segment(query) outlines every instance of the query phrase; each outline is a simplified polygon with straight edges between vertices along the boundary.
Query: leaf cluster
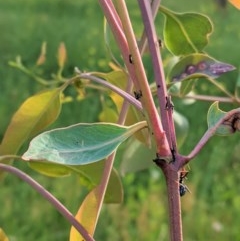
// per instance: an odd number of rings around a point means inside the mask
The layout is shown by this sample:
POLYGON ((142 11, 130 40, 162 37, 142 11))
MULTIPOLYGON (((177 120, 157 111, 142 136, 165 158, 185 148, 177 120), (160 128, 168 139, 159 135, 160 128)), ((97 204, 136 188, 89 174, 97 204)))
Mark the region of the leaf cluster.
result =
MULTIPOLYGON (((171 111, 174 106, 170 99, 159 95, 160 84, 157 82, 146 87, 134 79, 139 77, 138 59, 136 53, 131 54, 123 48, 127 46, 120 46, 125 63, 124 65, 119 63, 111 50, 111 44, 108 39, 109 27, 106 23, 105 28, 105 38, 108 51, 113 60, 110 64, 112 71, 108 73, 92 72, 86 73, 76 68, 72 78, 67 78, 63 76, 64 67, 67 60, 67 52, 64 43, 60 44, 57 55, 58 69, 49 81, 45 79, 23 65, 20 57, 9 63, 12 67, 17 68, 47 88, 26 100, 15 113, 5 133, 0 146, 0 160, 3 165, 12 165, 10 160, 15 159, 28 163, 31 168, 44 175, 55 177, 67 176, 73 173, 82 177, 84 185, 88 187, 90 191, 79 208, 76 218, 84 227, 91 236, 93 236, 101 207, 103 202, 117 203, 122 201, 123 193, 121 181, 117 170, 112 167, 117 148, 129 138, 128 143, 124 151, 121 167, 121 173, 134 172, 150 166, 154 155, 159 151, 158 146, 159 144, 151 132, 155 133, 153 118, 156 112, 151 112, 151 97, 155 102, 159 99, 160 105, 153 106, 154 110, 171 111), (61 112, 62 104, 74 100, 71 96, 66 98, 65 94, 67 88, 72 88, 76 91, 78 100, 83 100, 88 93, 99 93, 102 109, 99 115, 100 123, 78 123, 74 125, 42 132, 50 125, 55 122, 61 112), (19 151, 23 144, 30 141, 29 147, 22 156, 19 151), (133 65, 137 65, 134 75, 131 71, 133 65), (146 93, 151 93, 147 97, 146 93)), ((228 135, 240 130, 240 113, 238 109, 225 112, 219 109, 218 103, 222 98, 215 96, 199 96, 193 92, 197 82, 204 78, 226 95, 225 99, 232 102, 239 103, 239 80, 237 80, 235 93, 231 93, 223 86, 218 83, 216 79, 226 73, 236 68, 230 64, 221 62, 208 55, 204 50, 209 41, 209 37, 213 30, 213 26, 209 18, 201 14, 195 13, 177 13, 161 6, 158 11, 164 15, 165 20, 164 25, 159 27, 163 30, 163 40, 165 48, 174 56, 165 69, 167 78, 161 84, 166 86, 167 94, 177 98, 191 98, 196 100, 201 98, 214 103, 210 106, 207 117, 208 129, 200 141, 188 156, 180 156, 176 147, 183 145, 187 135, 189 123, 182 114, 176 112, 169 119, 173 118, 174 127, 170 126, 165 132, 172 138, 164 148, 173 154, 170 158, 157 155, 156 163, 160 166, 162 161, 172 163, 176 157, 181 157, 178 171, 199 153, 202 148, 213 134, 228 135)), ((46 43, 44 42, 41 47, 41 51, 36 63, 37 68, 43 65, 46 59, 46 43)), ((83 233, 79 234, 73 225, 70 235, 70 240, 79 240, 86 237, 83 233)), ((125 29, 129 49, 131 49, 131 34, 125 29)), ((144 43, 147 37, 143 34, 140 43, 144 43)), ((0 169, 14 171, 4 166, 0 166, 0 169)), ((139 50, 144 50, 144 45, 138 44, 139 50)), ((162 120, 164 129, 164 117, 161 113, 162 120)), ((124 26, 124 18, 120 16, 124 26)), ((119 24, 116 19, 115 28, 119 24)), ((163 140, 164 134, 158 139, 163 140)), ((153 56, 153 65, 156 60, 153 56)), ((151 44, 149 46, 151 52, 151 44)))

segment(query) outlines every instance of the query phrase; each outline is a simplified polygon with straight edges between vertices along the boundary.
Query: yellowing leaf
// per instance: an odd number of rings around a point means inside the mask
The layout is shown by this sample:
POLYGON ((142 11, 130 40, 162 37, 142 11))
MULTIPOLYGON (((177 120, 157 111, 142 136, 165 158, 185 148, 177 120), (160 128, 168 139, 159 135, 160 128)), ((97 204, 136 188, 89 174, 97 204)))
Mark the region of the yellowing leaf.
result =
POLYGON ((6 235, 2 229, 0 227, 0 241, 9 241, 8 237, 6 235))
MULTIPOLYGON (((97 76, 105 79, 112 84, 124 90, 126 89, 127 81, 127 77, 126 73, 121 70, 116 70, 118 71, 113 71, 109 73, 101 73, 99 72, 93 73, 97 76)), ((123 98, 116 93, 112 91, 111 90, 110 96, 117 108, 118 112, 120 112, 122 106, 123 100, 123 98)))
POLYGON ((51 177, 61 177, 70 175, 72 171, 65 165, 63 165, 52 163, 41 161, 31 161, 33 162, 28 162, 29 166, 34 170, 44 175, 51 177))
POLYGON ((114 109, 107 106, 106 107, 106 103, 104 101, 102 111, 99 115, 99 117, 98 117, 100 122, 107 122, 105 121, 109 122, 116 123, 118 119, 118 116, 115 110, 114 109))
POLYGON ((59 47, 58 52, 58 59, 57 57, 58 61, 58 64, 61 69, 63 68, 66 61, 67 55, 65 44, 62 42, 59 47))
POLYGON ((230 3, 238 9, 240 9, 240 0, 229 0, 230 3))
MULTIPOLYGON (((101 204, 100 190, 100 186, 96 186, 85 198, 78 211, 76 215, 76 219, 80 222, 92 237, 94 234, 98 218, 100 209, 99 208, 101 204)), ((111 175, 108 186, 106 192, 104 200, 105 203, 118 203, 122 201, 123 194, 122 191, 122 187, 119 176, 114 168, 111 173, 111 175)), ((80 241, 84 240, 82 236, 78 233, 74 227, 71 227, 70 236, 70 241, 80 241)))
MULTIPOLYGON (((96 221, 98 218, 99 212, 98 214, 99 206, 99 186, 98 186, 92 190, 86 197, 80 207, 77 213, 76 218, 83 226, 88 232, 91 235, 93 235, 96 227, 96 221)), ((71 227, 70 233, 70 237, 69 241, 80 241, 84 240, 81 234, 73 227, 71 227)))
POLYGON ((0 146, 0 155, 11 154, 16 154, 23 143, 29 138, 35 135, 42 130, 55 121, 59 114, 61 109, 60 95, 62 91, 62 87, 56 89, 45 91, 35 95, 27 99, 20 107, 14 115, 4 135, 2 142, 0 146))
POLYGON ((40 56, 39 56, 37 61, 36 64, 38 66, 39 66, 45 63, 46 57, 46 47, 47 43, 45 42, 43 42, 41 47, 41 51, 40 56))

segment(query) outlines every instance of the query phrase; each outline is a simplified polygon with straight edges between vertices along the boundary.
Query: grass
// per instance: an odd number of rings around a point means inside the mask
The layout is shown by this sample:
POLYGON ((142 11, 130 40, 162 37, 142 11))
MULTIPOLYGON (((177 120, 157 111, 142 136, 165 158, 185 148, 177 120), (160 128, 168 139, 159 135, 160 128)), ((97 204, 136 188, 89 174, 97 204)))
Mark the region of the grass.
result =
MULTIPOLYGON (((57 68, 56 54, 59 43, 63 41, 66 45, 68 53, 68 61, 63 75, 72 76, 74 65, 84 70, 94 70, 103 71, 108 70, 106 54, 103 41, 102 22, 102 14, 97 2, 92 0, 87 1, 59 0, 48 1, 10 0, 6 1, 0 0, 0 29, 1 33, 0 51, 1 55, 0 62, 0 110, 1 122, 0 131, 2 135, 13 113, 18 107, 22 101, 42 88, 31 79, 19 71, 11 68, 7 63, 18 55, 22 55, 23 63, 32 68, 39 54, 42 41, 47 41, 47 61, 42 70, 42 74, 48 79, 57 68)), ((240 240, 239 233, 240 216, 236 214, 240 212, 239 185, 239 134, 227 138, 214 137, 209 144, 191 164, 191 170, 187 182, 191 192, 182 198, 184 235, 185 241, 198 240, 240 240)), ((134 174, 130 174, 123 178, 125 193, 124 205, 112 205, 104 207, 96 233, 96 240, 141 240, 168 240, 167 216, 164 181, 161 174, 153 167, 151 169, 134 174)), ((24 183, 11 176, 7 176, 5 180, 1 182, 0 187, 1 192, 0 203, 1 210, 0 225, 13 241, 30 240, 67 240, 70 226, 54 209, 24 183)), ((230 6, 226 10, 220 9, 213 2, 203 1, 197 3, 185 0, 184 4, 176 6, 176 1, 165 1, 167 5, 176 11, 193 10, 199 10, 211 17, 215 25, 215 29, 207 49, 215 58, 239 66, 239 42, 240 38, 238 30, 239 12, 230 6)), ((47 178, 33 172, 21 163, 16 163, 17 166, 29 173, 38 180, 51 191, 75 213, 86 191, 80 187, 78 177, 74 176, 67 178, 57 179, 47 178)), ((198 140, 206 128, 206 114, 210 103, 197 103, 188 106, 180 104, 176 99, 176 109, 187 116, 190 122, 190 134, 181 152, 188 153, 198 140)), ((61 126, 83 121, 88 122, 97 120, 97 111, 100 107, 97 98, 91 98, 79 103, 66 104, 58 121, 55 125, 61 126)), ((139 17, 136 3, 130 3, 131 15, 134 19, 134 28, 140 34, 139 17)), ((227 84, 229 89, 234 89, 237 72, 228 75, 227 84)), ((204 82, 198 84, 198 88, 211 93, 213 88, 204 82)), ((224 84, 226 76, 220 80, 224 84)))

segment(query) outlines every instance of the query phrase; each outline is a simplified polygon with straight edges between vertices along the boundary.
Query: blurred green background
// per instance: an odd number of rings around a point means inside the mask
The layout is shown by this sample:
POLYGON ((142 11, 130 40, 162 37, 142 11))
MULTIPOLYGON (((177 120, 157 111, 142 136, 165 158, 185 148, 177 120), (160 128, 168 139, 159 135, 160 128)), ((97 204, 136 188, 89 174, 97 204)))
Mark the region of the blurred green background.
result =
MULTIPOLYGON (((12 115, 26 98, 43 88, 32 79, 8 65, 8 61, 14 60, 18 54, 26 66, 33 69, 40 52, 42 42, 47 41, 47 61, 39 73, 47 79, 57 70, 56 52, 61 41, 65 42, 68 53, 68 59, 64 72, 64 76, 72 76, 74 67, 77 66, 83 70, 109 71, 108 58, 103 38, 103 16, 97 1, 54 0, 50 1, 44 0, 39 1, 21 0, 0 0, 0 117, 0 136, 2 137, 12 115)), ((239 159, 240 149, 239 134, 228 137, 214 137, 195 160, 190 165, 191 170, 187 180, 187 184, 191 192, 186 194, 182 199, 184 241, 200 240, 216 240, 220 241, 233 240, 240 240, 239 226, 240 222, 240 168, 239 159)), ((163 178, 159 170, 154 165, 150 169, 133 174, 129 174, 122 178, 125 191, 124 203, 120 205, 114 205, 104 206, 96 234, 96 240, 115 241, 146 240, 163 241, 168 240, 167 204, 165 187, 163 178)), ((13 241, 36 240, 40 241, 53 240, 68 240, 70 225, 44 200, 27 185, 9 174, 0 184, 0 225, 13 241)), ((239 68, 240 58, 240 35, 239 26, 240 12, 229 5, 222 7, 215 1, 194 1, 186 0, 179 2, 171 0, 162 2, 170 8, 176 11, 194 11, 209 15, 216 28, 210 38, 210 43, 206 49, 210 55, 221 61, 230 63, 239 68)), ((75 214, 86 190, 80 186, 78 178, 74 176, 58 179, 48 178, 34 172, 21 163, 14 164, 24 170, 36 179, 55 195, 75 214)), ((189 153, 206 129, 206 116, 210 103, 204 102, 196 102, 190 105, 185 105, 177 98, 174 102, 176 109, 187 117, 190 123, 190 131, 186 142, 181 149, 182 154, 189 153)), ((100 106, 97 98, 89 98, 83 101, 65 104, 61 115, 54 126, 63 126, 83 121, 88 122, 97 121, 100 106)), ((140 36, 142 28, 137 4, 134 0, 128 3, 136 34, 140 36)), ((229 90, 234 90, 236 80, 238 75, 238 70, 220 77, 219 81, 227 86, 229 90)), ((198 90, 206 94, 216 94, 214 87, 203 81, 197 85, 198 90)), ((237 105, 220 105, 225 110, 237 107, 237 105)), ((161 15, 157 21, 161 22, 161 15)), ((161 25, 159 31, 161 37, 161 25)))

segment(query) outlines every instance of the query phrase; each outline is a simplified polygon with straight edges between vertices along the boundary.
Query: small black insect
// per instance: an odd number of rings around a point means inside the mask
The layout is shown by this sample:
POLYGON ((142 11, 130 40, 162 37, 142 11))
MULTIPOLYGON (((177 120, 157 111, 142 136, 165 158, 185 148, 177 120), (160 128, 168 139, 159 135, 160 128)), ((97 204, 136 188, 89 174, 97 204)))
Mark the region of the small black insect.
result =
POLYGON ((142 91, 140 90, 138 91, 134 91, 134 95, 137 100, 139 100, 142 96, 142 91))
POLYGON ((129 61, 132 65, 133 63, 133 58, 131 54, 129 56, 129 61))
POLYGON ((168 110, 175 108, 174 107, 174 105, 172 101, 171 100, 171 96, 166 96, 166 100, 165 109, 168 110))
POLYGON ((181 197, 184 196, 187 191, 189 192, 189 191, 188 187, 184 184, 184 180, 188 174, 188 171, 183 170, 182 172, 181 170, 179 181, 179 193, 181 197))
POLYGON ((181 197, 185 195, 186 192, 189 191, 186 185, 185 185, 181 183, 180 182, 179 191, 181 197))
POLYGON ((153 159, 153 163, 154 161, 156 165, 161 166, 165 163, 165 160, 160 157, 158 153, 156 153, 156 157, 157 158, 153 159))
POLYGON ((158 44, 160 48, 163 48, 164 46, 163 41, 160 39, 158 39, 158 44))

